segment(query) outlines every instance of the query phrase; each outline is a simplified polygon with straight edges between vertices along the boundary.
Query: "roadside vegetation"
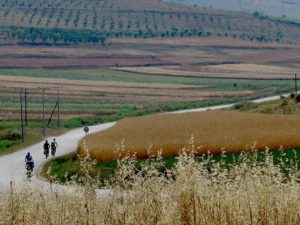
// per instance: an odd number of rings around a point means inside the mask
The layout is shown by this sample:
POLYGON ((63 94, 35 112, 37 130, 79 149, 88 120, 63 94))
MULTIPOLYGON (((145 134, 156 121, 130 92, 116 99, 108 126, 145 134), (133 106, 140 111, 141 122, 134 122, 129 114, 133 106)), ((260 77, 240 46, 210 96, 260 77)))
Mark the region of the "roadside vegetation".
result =
MULTIPOLYGON (((24 128, 24 134, 25 138, 23 143, 21 138, 20 125, 19 121, 4 121, 0 120, 0 155, 8 154, 30 146, 36 144, 44 139, 41 128, 39 123, 31 122, 28 126, 24 128)), ((47 136, 58 136, 67 131, 69 129, 65 127, 58 129, 53 127, 47 129, 47 136)))
MULTIPOLYGON (((260 224, 299 225, 299 206, 300 176, 297 164, 296 158, 280 157, 276 159, 269 153, 257 153, 254 146, 252 154, 245 153, 238 156, 230 156, 221 155, 218 160, 211 156, 206 156, 199 159, 184 151, 179 155, 171 168, 166 169, 163 159, 156 155, 150 155, 152 159, 142 165, 134 158, 124 158, 116 162, 116 168, 111 178, 101 186, 107 189, 97 190, 101 181, 92 177, 91 173, 96 164, 88 155, 88 151, 81 155, 80 164, 82 176, 79 182, 83 185, 76 190, 73 185, 77 177, 71 177, 67 182, 72 190, 65 191, 55 191, 55 186, 35 189, 23 187, 19 189, 12 186, 9 192, 2 192, 0 196, 1 224, 38 224, 49 224, 134 224, 138 221, 144 224, 236 224, 260 224), (233 164, 228 163, 227 157, 233 159, 233 164)), ((290 151, 291 155, 295 155, 297 151, 290 151)), ((281 156, 286 156, 285 152, 281 152, 281 156)))
POLYGON ((299 115, 300 113, 300 96, 299 94, 295 95, 293 92, 292 94, 286 97, 282 96, 280 100, 272 101, 259 104, 256 104, 248 102, 241 102, 236 104, 233 108, 234 109, 242 111, 255 112, 267 114, 272 114, 299 115))
MULTIPOLYGON (((230 169, 235 166, 240 164, 245 159, 249 160, 255 159, 259 163, 263 163, 267 158, 271 160, 274 166, 278 166, 282 172, 286 173, 288 171, 292 168, 300 169, 300 149, 278 149, 270 151, 269 147, 260 151, 257 150, 256 146, 251 146, 251 148, 241 152, 229 153, 224 151, 219 154, 212 154, 194 155, 195 162, 200 164, 207 163, 207 169, 210 170, 214 163, 219 163, 224 168, 230 169)), ((148 156, 144 159, 137 159, 135 155, 131 157, 128 154, 125 158, 119 159, 115 158, 114 160, 108 162, 100 161, 94 161, 93 170, 88 174, 94 179, 98 180, 99 188, 104 188, 107 183, 111 181, 120 168, 120 162, 128 160, 128 158, 134 159, 133 163, 134 167, 137 172, 143 169, 143 167, 157 163, 157 159, 161 164, 158 171, 165 173, 169 170, 174 168, 178 162, 180 153, 176 156, 165 156, 159 155, 159 159, 155 153, 148 149, 148 156)), ((62 184, 66 184, 72 180, 76 182, 77 184, 82 182, 80 180, 84 174, 81 168, 80 161, 83 155, 74 153, 68 155, 56 158, 48 162, 44 167, 40 175, 45 178, 46 178, 52 182, 57 182, 62 184)), ((190 153, 194 147, 191 141, 183 150, 190 153)), ((122 149, 113 151, 123 155, 122 149)), ((194 149, 195 153, 198 149, 194 149)))

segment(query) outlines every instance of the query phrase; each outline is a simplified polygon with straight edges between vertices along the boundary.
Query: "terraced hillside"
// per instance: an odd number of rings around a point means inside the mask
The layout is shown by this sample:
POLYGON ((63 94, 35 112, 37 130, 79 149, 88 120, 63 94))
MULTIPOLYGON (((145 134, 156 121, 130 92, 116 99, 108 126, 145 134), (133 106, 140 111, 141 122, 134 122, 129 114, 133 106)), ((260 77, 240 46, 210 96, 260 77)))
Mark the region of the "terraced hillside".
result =
POLYGON ((298 42, 300 38, 300 28, 296 25, 259 17, 248 14, 239 13, 188 6, 165 2, 158 0, 90 0, 86 1, 80 0, 68 0, 64 1, 54 0, 45 0, 41 1, 29 0, 0 0, 0 36, 2 41, 13 41, 60 43, 106 43, 107 38, 114 37, 146 38, 157 37, 163 38, 201 36, 229 36, 248 40, 267 41, 298 42))

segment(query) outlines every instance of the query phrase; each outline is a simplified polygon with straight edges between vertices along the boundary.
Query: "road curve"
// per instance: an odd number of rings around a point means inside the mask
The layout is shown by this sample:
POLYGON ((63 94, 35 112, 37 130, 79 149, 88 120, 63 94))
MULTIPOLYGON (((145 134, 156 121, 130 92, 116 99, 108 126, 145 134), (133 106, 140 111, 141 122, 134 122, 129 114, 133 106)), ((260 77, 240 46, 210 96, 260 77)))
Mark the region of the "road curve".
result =
MULTIPOLYGON (((22 185, 25 180, 26 182, 25 169, 25 156, 29 151, 34 159, 35 165, 35 172, 39 169, 46 160, 43 151, 43 145, 44 141, 43 141, 29 147, 7 155, 0 157, 0 190, 6 190, 10 185, 10 180, 17 186, 22 185)), ((57 151, 56 156, 61 156, 73 152, 77 149, 78 143, 85 135, 83 128, 77 128, 66 133, 56 138, 59 145, 57 151)), ((115 122, 98 125, 92 126, 91 125, 89 133, 93 133, 102 131, 107 129, 113 126, 115 122)), ((33 182, 36 180, 36 173, 34 173, 33 182)), ((47 140, 51 141, 54 137, 48 137, 47 140)), ((48 159, 51 159, 51 155, 48 159)))
MULTIPOLYGON (((28 151, 32 154, 35 164, 35 172, 31 184, 38 184, 42 183, 36 178, 37 172, 46 161, 45 157, 43 153, 43 145, 44 141, 41 142, 29 147, 7 155, 0 157, 0 190, 3 191, 7 190, 10 186, 11 181, 17 186, 21 185, 27 181, 25 177, 25 164, 24 159, 28 151)), ((58 137, 56 137, 59 147, 58 147, 56 156, 61 156, 70 153, 74 152, 78 147, 78 143, 85 135, 83 128, 77 128, 66 133, 58 137)), ((210 110, 225 109, 234 106, 234 104, 227 104, 223 105, 187 110, 182 110, 171 113, 179 113, 198 112, 210 110)), ((115 125, 116 122, 107 123, 93 126, 89 127, 90 129, 90 134, 93 133, 103 131, 110 128, 115 125)), ((280 99, 280 96, 273 96, 271 97, 263 98, 251 101, 254 103, 260 103, 280 99)), ((50 141, 54 138, 53 137, 46 138, 50 141)), ((50 160, 51 156, 47 159, 50 160)))

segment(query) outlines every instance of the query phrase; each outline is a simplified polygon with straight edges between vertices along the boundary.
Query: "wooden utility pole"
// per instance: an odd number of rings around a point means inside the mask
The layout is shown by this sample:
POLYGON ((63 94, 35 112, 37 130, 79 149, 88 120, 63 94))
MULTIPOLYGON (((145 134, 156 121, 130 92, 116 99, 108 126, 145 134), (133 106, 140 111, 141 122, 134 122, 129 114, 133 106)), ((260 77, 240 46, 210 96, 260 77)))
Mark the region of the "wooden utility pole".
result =
POLYGON ((298 89, 297 86, 297 74, 295 74, 295 94, 297 95, 298 90, 296 89, 298 89))
POLYGON ((42 90, 42 124, 43 130, 42 132, 44 137, 46 136, 45 127, 45 102, 44 104, 45 100, 45 95, 44 97, 45 93, 45 89, 43 87, 42 90))
POLYGON ((55 105, 50 117, 48 121, 47 126, 49 128, 50 123, 52 119, 54 113, 58 105, 58 102, 56 102, 56 105, 55 105))
POLYGON ((24 96, 24 100, 25 114, 25 125, 27 128, 28 124, 27 109, 27 88, 25 88, 24 96))
POLYGON ((58 87, 57 98, 57 108, 58 112, 57 117, 57 125, 59 129, 60 127, 60 91, 58 87))
POLYGON ((21 137, 23 143, 24 141, 24 131, 23 116, 23 95, 22 97, 23 93, 23 91, 21 88, 19 95, 20 93, 20 111, 21 127, 21 137))

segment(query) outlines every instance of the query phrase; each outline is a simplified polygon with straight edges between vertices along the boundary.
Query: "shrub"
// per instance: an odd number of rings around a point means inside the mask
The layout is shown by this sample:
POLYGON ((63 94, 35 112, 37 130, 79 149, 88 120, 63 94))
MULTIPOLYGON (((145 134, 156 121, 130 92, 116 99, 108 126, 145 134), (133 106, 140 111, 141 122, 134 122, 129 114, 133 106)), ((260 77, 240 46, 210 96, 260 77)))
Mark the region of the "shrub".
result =
POLYGON ((297 94, 295 98, 295 100, 298 104, 300 101, 300 94, 297 94))
POLYGON ((0 150, 6 149, 10 147, 10 146, 14 144, 14 142, 9 140, 0 140, 0 150))
POLYGON ((4 139, 12 141, 16 141, 21 139, 21 137, 20 133, 14 130, 6 130, 8 131, 1 132, 0 135, 0 139, 4 140, 4 139))

